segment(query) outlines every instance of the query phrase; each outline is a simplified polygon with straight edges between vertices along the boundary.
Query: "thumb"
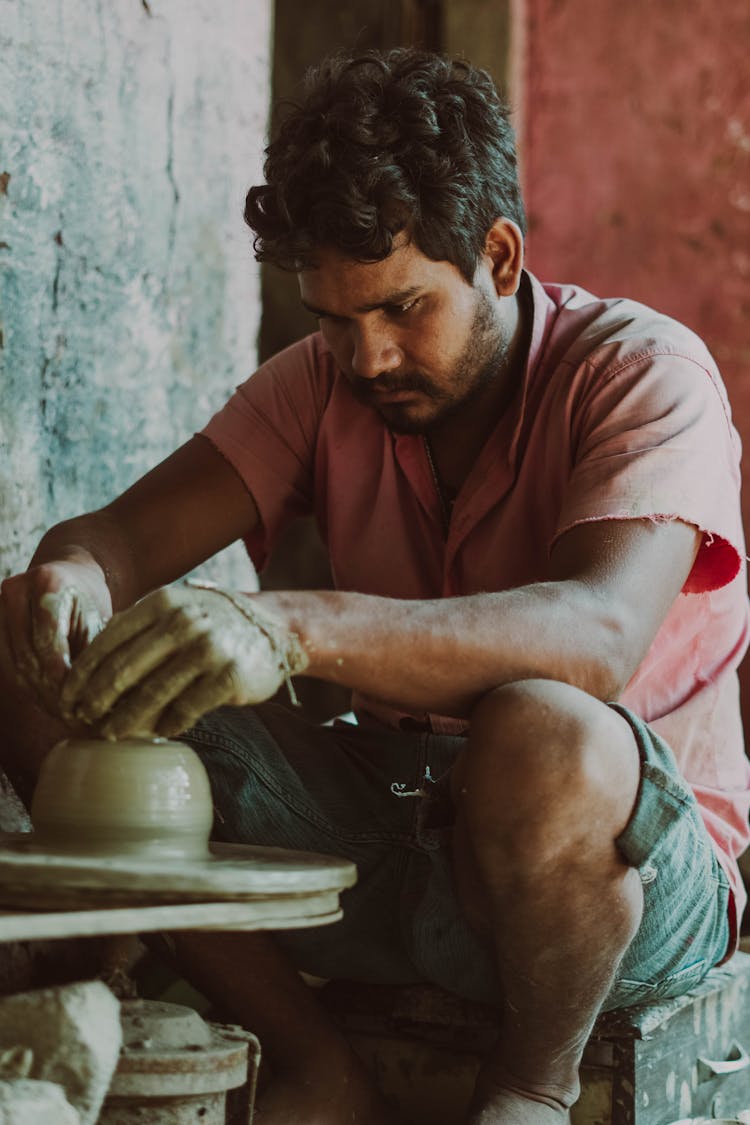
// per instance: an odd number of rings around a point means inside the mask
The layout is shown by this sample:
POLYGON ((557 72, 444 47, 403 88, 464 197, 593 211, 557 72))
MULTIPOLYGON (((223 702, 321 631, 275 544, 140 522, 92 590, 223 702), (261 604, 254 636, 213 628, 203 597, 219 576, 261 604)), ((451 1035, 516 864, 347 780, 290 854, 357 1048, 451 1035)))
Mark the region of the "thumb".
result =
POLYGON ((71 665, 69 637, 76 594, 72 589, 66 588, 57 592, 48 592, 31 606, 31 631, 32 643, 42 681, 41 687, 48 686, 59 686, 71 665))

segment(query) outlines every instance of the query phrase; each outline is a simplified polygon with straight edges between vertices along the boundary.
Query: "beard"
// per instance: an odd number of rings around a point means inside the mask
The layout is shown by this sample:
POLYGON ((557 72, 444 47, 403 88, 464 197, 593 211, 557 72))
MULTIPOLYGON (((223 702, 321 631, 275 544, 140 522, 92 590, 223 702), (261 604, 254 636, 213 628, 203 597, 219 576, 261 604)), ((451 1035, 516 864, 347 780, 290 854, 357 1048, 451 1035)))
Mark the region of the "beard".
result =
POLYGON ((421 370, 382 373, 373 379, 351 378, 351 389, 359 401, 376 409, 394 433, 421 434, 461 412, 475 402, 497 378, 502 378, 507 368, 510 342, 498 323, 494 305, 485 292, 480 291, 467 342, 448 376, 438 384, 421 370), (413 391, 426 401, 428 409, 415 416, 408 404, 378 402, 378 392, 413 391))

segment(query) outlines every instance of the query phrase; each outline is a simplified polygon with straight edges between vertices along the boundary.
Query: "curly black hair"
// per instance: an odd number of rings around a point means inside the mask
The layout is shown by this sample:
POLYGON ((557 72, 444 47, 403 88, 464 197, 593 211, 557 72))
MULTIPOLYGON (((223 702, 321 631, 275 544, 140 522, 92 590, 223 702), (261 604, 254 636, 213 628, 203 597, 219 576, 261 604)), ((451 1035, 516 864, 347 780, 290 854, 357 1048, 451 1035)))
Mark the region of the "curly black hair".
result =
POLYGON ((518 180, 514 136, 506 107, 488 74, 466 63, 414 48, 398 48, 391 51, 332 56, 306 74, 303 100, 291 106, 266 151, 265 184, 249 188, 244 218, 254 232, 255 257, 294 271, 314 266, 316 247, 329 246, 358 261, 381 261, 391 252, 395 235, 404 230, 426 257, 452 262, 469 282, 473 279, 489 228, 499 216, 514 220, 525 234, 525 216, 518 180))

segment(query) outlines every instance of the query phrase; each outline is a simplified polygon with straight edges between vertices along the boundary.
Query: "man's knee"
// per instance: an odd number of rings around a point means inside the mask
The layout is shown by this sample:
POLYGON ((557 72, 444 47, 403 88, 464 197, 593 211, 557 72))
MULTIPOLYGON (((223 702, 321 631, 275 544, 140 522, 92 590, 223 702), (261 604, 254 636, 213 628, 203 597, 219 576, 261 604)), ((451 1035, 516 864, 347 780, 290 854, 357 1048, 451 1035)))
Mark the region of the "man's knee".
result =
POLYGON ((638 791, 640 768, 637 746, 629 724, 615 711, 572 685, 546 680, 528 680, 501 686, 484 697, 472 714, 471 735, 454 777, 454 798, 476 845, 504 849, 509 858, 531 852, 541 864, 564 850, 573 851, 579 844, 601 849, 611 846, 629 819, 638 791))

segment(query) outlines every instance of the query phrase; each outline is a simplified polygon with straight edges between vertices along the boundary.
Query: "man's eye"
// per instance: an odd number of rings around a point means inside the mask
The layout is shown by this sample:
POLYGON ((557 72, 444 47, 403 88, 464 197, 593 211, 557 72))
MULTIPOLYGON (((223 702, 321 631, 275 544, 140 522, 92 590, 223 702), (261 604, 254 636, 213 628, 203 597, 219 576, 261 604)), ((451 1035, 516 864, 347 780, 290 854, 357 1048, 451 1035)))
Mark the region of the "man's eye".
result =
POLYGON ((402 304, 391 306, 390 310, 392 314, 397 316, 406 314, 412 311, 420 302, 420 298, 417 297, 402 304))

